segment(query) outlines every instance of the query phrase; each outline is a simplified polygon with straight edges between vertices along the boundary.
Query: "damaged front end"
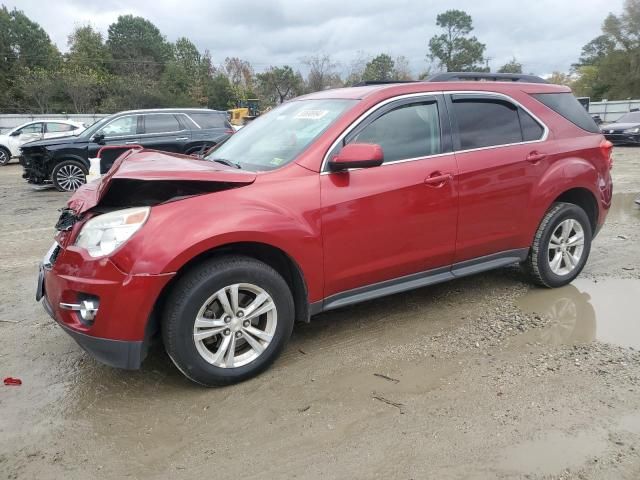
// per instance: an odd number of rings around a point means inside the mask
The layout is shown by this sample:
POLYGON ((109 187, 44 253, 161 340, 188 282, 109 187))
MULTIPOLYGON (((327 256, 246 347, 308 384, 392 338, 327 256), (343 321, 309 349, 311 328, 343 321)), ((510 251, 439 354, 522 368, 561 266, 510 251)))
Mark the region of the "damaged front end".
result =
POLYGON ((110 210, 133 207, 149 207, 194 196, 207 194, 239 187, 253 183, 256 177, 255 173, 236 169, 207 161, 180 155, 174 155, 151 150, 144 150, 135 152, 131 151, 119 157, 110 170, 101 180, 84 185, 75 193, 68 203, 69 208, 77 217, 90 210, 100 213, 110 210))
POLYGON ((22 148, 19 160, 23 168, 23 173, 22 177, 32 184, 42 184, 48 181, 51 173, 48 170, 48 164, 50 160, 49 153, 45 147, 37 146, 39 147, 34 147, 22 148))

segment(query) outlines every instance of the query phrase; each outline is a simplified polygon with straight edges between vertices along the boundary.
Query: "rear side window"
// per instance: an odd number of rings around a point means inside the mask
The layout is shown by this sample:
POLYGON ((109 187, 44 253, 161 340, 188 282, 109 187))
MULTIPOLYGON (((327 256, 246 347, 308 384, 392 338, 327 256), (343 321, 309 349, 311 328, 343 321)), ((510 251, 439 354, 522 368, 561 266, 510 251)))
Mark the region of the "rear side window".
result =
POLYGON ((386 113, 374 120, 354 136, 349 139, 347 143, 372 143, 380 145, 383 150, 385 163, 400 160, 423 157, 441 153, 440 130, 437 103, 429 102, 401 106, 386 113))
POLYGON ((150 114, 145 116, 145 133, 167 133, 180 131, 182 128, 173 114, 150 114))
POLYGON ((71 131, 77 128, 75 126, 68 124, 53 122, 47 122, 46 125, 47 132, 66 132, 71 131))
POLYGON ((227 128, 227 123, 226 114, 210 113, 190 113, 188 114, 202 129, 217 128, 227 128))
POLYGON ((455 117, 457 122, 460 141, 460 148, 464 150, 522 142, 522 136, 517 107, 509 102, 490 99, 454 99, 453 108, 455 117))
POLYGON ((518 109, 518 110, 522 132, 523 141, 532 141, 539 140, 543 136, 544 132, 544 128, 530 115, 521 108, 518 109))
POLYGON ((590 116, 586 110, 571 93, 546 93, 544 94, 533 94, 532 96, 545 105, 577 126, 591 133, 599 133, 599 128, 590 116))

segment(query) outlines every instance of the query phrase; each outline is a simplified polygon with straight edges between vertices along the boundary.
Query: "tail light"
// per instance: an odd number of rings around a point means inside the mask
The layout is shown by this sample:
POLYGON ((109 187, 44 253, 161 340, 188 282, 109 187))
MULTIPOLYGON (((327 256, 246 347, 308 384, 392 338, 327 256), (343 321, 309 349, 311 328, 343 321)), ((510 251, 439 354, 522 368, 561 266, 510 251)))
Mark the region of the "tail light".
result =
POLYGON ((603 139, 600 144, 600 149, 603 157, 607 161, 609 169, 611 169, 613 165, 613 156, 612 158, 613 145, 609 140, 603 139))

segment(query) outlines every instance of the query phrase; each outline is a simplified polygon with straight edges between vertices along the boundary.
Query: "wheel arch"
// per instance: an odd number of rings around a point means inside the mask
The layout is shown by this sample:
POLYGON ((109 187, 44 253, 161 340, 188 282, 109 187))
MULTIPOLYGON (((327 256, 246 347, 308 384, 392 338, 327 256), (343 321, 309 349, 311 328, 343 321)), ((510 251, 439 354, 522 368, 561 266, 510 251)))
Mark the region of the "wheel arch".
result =
POLYGON ((224 244, 204 251, 191 258, 178 269, 176 274, 164 287, 156 301, 146 329, 146 337, 148 338, 160 331, 160 319, 168 293, 180 278, 196 266, 207 260, 228 255, 241 255, 261 261, 275 269, 285 280, 290 287, 294 301, 295 315, 295 321, 308 323, 310 319, 310 310, 307 286, 302 270, 296 261, 282 249, 266 243, 249 241, 224 244))
POLYGON ((589 218, 592 231, 592 234, 596 232, 598 223, 599 215, 598 205, 596 197, 588 188, 580 187, 575 187, 565 191, 556 197, 551 204, 559 202, 571 203, 583 209, 589 218))

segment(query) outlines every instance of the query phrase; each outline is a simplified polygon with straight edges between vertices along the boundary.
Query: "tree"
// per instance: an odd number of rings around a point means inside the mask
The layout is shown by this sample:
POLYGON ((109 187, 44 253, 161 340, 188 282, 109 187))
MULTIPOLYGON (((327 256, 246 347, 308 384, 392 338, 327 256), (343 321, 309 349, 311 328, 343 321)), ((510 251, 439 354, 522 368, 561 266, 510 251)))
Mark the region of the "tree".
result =
POLYGON ((603 22, 602 33, 584 46, 578 63, 573 66, 573 71, 579 77, 576 81, 579 88, 583 91, 589 91, 595 99, 607 98, 612 99, 637 98, 640 94, 640 0, 625 0, 623 11, 620 15, 609 14, 603 22), (587 66, 595 67, 593 69, 583 69, 587 66), (592 82, 589 86, 586 82, 592 82))
POLYGON ((386 81, 393 80, 395 63, 389 55, 383 53, 375 57, 366 64, 363 75, 363 80, 368 81, 386 81))
POLYGON ((570 75, 562 72, 554 71, 550 76, 545 79, 550 83, 561 85, 571 86, 573 80, 570 75))
POLYGON ((309 69, 306 84, 308 92, 320 91, 332 87, 341 86, 342 82, 339 76, 335 71, 339 63, 333 61, 329 54, 316 54, 316 55, 305 57, 302 61, 309 69))
POLYGON ((405 56, 401 55, 396 57, 394 61, 394 66, 392 74, 393 80, 405 81, 409 81, 413 79, 408 59, 405 56))
POLYGON ((40 67, 28 68, 27 66, 22 72, 17 82, 18 88, 23 97, 33 105, 35 103, 37 113, 44 114, 50 112, 51 101, 58 91, 58 82, 55 73, 40 67))
POLYGON ((234 87, 239 87, 246 90, 250 90, 253 88, 254 72, 250 63, 237 57, 226 57, 224 63, 224 70, 229 80, 234 87))
POLYGON ((266 72, 257 74, 256 78, 258 83, 258 87, 267 104, 282 103, 286 100, 302 93, 304 85, 303 79, 299 72, 294 73, 290 66, 286 65, 282 67, 275 67, 271 66, 266 72))
POLYGON ((344 84, 347 86, 352 86, 362 81, 365 69, 367 64, 370 60, 371 57, 367 55, 361 50, 356 53, 356 54, 349 66, 348 72, 344 84))
POLYGON ((71 102, 75 113, 93 113, 97 111, 102 86, 103 76, 95 69, 69 64, 63 67, 59 77, 61 90, 71 102))
POLYGON ((517 61, 514 56, 511 61, 508 62, 498 69, 498 73, 505 73, 522 74, 523 72, 522 64, 517 61))
POLYGON ((126 75, 130 73, 137 73, 157 78, 163 69, 164 63, 172 57, 172 49, 160 32, 158 28, 149 21, 141 17, 135 17, 131 15, 118 16, 117 21, 108 27, 108 38, 106 44, 114 61, 112 70, 117 74, 126 75))
POLYGON ((440 67, 447 71, 482 71, 486 70, 482 65, 484 58, 485 45, 479 42, 475 36, 468 37, 473 29, 471 16, 461 10, 449 10, 438 15, 436 21, 437 25, 445 31, 441 34, 434 36, 429 40, 430 59, 438 62, 440 67))
POLYGON ((76 68, 88 68, 98 72, 106 74, 109 67, 111 59, 109 51, 103 41, 102 34, 89 25, 76 27, 73 32, 69 35, 67 43, 69 48, 68 52, 65 56, 67 63, 71 64, 76 68))

